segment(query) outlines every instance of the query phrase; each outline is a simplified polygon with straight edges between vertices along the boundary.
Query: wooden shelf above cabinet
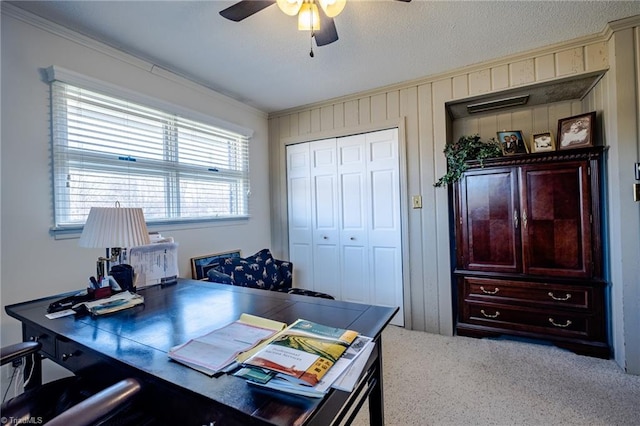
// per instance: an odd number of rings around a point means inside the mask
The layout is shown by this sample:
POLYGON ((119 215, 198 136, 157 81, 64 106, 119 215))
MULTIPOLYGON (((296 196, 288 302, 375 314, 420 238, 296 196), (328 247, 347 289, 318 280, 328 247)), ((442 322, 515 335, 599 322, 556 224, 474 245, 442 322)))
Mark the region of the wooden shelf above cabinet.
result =
POLYGON ((570 100, 581 100, 587 95, 604 74, 605 70, 594 72, 578 74, 563 78, 523 86, 498 92, 494 92, 452 101, 445 104, 450 117, 454 120, 478 113, 493 112, 505 108, 512 108, 520 106, 528 107, 570 100))

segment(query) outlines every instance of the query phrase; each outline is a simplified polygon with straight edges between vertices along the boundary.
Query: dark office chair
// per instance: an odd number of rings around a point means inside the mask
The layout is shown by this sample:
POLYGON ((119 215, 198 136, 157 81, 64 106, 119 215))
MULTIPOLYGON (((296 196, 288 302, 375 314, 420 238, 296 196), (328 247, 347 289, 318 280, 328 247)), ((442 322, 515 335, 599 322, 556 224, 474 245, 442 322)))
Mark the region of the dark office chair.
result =
MULTIPOLYGON (((18 424, 29 423, 30 419, 35 419, 38 423, 55 426, 108 424, 110 420, 114 419, 113 424, 140 424, 139 418, 127 421, 128 414, 122 415, 130 406, 133 399, 141 390, 141 385, 137 380, 130 378, 125 379, 97 392, 77 377, 68 377, 44 384, 28 390, 2 404, 2 417, 10 420, 12 424, 18 424)), ((37 342, 25 342, 4 347, 1 351, 1 366, 29 355, 36 354, 41 348, 41 344, 37 342)))

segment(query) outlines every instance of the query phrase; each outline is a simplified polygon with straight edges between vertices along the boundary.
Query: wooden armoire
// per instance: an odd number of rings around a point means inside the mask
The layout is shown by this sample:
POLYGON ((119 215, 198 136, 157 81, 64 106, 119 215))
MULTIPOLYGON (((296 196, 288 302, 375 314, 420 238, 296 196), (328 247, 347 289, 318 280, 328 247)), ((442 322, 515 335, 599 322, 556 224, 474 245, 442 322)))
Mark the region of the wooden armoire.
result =
POLYGON ((457 295, 457 334, 475 337, 497 336, 504 334, 549 341, 580 354, 609 358, 610 352, 608 341, 605 295, 607 285, 603 278, 601 187, 604 147, 593 147, 545 153, 508 156, 469 164, 469 168, 454 186, 453 197, 456 266, 454 272, 457 295))

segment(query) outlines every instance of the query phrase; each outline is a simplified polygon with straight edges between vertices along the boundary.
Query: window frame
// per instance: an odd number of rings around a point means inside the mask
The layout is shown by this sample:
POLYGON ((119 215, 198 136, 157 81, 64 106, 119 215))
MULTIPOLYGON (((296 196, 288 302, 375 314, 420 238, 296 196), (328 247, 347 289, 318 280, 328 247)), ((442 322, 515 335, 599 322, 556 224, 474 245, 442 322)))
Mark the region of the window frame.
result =
MULTIPOLYGON (((249 167, 251 139, 253 135, 253 130, 170 103, 151 97, 62 68, 58 66, 52 66, 46 69, 46 75, 49 85, 58 82, 101 93, 107 96, 142 105, 176 117, 216 127, 226 132, 236 133, 246 139, 247 171, 246 169, 247 199, 246 214, 220 217, 200 217, 168 218, 159 220, 147 218, 148 226, 154 230, 169 225, 174 229, 196 225, 200 226, 204 223, 209 223, 245 220, 249 219, 250 203, 250 171, 249 167)), ((52 224, 50 232, 56 239, 63 238, 72 238, 78 236, 83 229, 84 223, 72 224, 57 224, 58 208, 55 201, 60 199, 56 194, 56 178, 54 165, 52 164, 51 180, 52 202, 52 224)), ((51 138, 50 149, 54 150, 54 139, 53 130, 54 126, 53 107, 52 103, 49 111, 51 123, 51 138)), ((53 95, 51 88, 49 91, 53 103, 53 95)), ((166 195, 170 191, 164 191, 166 195)), ((143 159, 139 164, 144 163, 143 159)))

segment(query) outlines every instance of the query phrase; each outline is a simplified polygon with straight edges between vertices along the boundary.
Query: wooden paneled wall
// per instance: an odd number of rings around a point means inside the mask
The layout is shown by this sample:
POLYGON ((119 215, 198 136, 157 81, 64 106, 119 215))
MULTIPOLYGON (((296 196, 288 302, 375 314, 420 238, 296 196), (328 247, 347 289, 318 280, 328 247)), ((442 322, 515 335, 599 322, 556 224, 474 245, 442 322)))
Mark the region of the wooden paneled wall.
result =
POLYGON ((457 120, 452 123, 445 109, 446 102, 590 72, 607 70, 609 66, 608 43, 611 33, 604 33, 443 74, 317 104, 271 114, 269 118, 272 202, 272 235, 274 252, 287 257, 286 174, 284 148, 287 144, 398 126, 406 160, 403 185, 405 207, 404 214, 405 322, 408 328, 449 335, 453 333, 453 311, 451 279, 448 189, 433 187, 433 183, 447 171, 443 151, 446 141, 462 134, 479 133, 483 139, 495 136, 496 130, 509 129, 522 130, 527 137, 533 132, 552 130, 555 136, 556 119, 583 112, 584 102, 577 100, 457 120), (408 201, 412 195, 422 195, 423 209, 411 209, 408 201))

